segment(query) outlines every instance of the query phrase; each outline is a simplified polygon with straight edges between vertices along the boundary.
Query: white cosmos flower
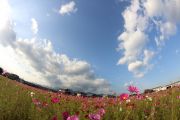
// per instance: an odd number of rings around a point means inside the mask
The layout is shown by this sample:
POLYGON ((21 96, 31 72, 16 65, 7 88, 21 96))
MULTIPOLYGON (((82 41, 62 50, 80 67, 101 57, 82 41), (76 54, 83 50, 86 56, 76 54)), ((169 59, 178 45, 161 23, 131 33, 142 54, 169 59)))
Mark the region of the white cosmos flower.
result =
POLYGON ((147 100, 152 101, 152 97, 147 97, 147 100))
POLYGON ((126 103, 129 103, 130 101, 130 99, 128 99, 127 98, 126 103))
POLYGON ((30 96, 32 97, 36 94, 34 92, 30 92, 30 96))

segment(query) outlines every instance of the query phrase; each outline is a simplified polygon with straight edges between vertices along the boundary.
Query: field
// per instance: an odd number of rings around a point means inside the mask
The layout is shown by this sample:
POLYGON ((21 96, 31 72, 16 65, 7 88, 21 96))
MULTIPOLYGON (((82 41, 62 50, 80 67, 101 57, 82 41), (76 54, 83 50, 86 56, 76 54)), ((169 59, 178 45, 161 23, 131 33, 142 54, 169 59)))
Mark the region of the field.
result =
POLYGON ((79 96, 70 96, 48 92, 29 87, 8 79, 0 76, 0 120, 79 120, 139 120, 180 120, 180 87, 176 87, 162 92, 143 95, 130 97, 129 99, 123 100, 119 97, 115 98, 87 98, 79 96))

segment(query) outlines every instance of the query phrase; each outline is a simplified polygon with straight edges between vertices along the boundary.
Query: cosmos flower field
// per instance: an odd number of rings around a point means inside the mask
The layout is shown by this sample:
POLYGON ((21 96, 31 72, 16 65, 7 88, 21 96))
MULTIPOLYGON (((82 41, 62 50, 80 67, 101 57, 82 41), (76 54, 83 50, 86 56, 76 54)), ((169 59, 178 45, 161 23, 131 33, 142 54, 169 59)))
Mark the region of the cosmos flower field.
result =
POLYGON ((168 90, 157 93, 147 94, 138 94, 138 88, 131 86, 127 88, 127 92, 120 95, 116 98, 109 98, 105 97, 101 98, 90 98, 78 96, 71 96, 38 90, 26 87, 22 85, 16 83, 4 77, 0 77, 0 120, 180 120, 180 87, 176 87, 168 90), (137 93, 137 95, 129 97, 133 93, 137 93))

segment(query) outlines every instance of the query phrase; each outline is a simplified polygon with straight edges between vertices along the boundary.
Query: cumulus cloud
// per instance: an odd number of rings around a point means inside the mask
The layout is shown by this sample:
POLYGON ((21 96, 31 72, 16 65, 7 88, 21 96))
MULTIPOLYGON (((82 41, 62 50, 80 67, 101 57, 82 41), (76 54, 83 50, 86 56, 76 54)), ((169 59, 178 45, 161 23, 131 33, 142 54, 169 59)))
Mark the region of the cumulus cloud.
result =
POLYGON ((120 38, 118 38, 121 43, 120 45, 120 49, 123 49, 124 51, 124 56, 119 60, 118 64, 122 64, 129 63, 137 59, 138 55, 140 55, 145 43, 146 43, 147 38, 145 34, 141 31, 137 30, 138 31, 129 32, 127 31, 122 33, 119 37, 120 38))
POLYGON ((150 17, 157 16, 161 15, 163 11, 163 9, 164 9, 162 4, 162 0, 146 0, 148 1, 144 3, 144 7, 146 8, 147 13, 150 17))
POLYGON ((149 61, 152 59, 155 54, 153 51, 147 50, 145 48, 144 52, 144 56, 143 63, 146 65, 148 65, 149 61))
POLYGON ((144 10, 147 14, 150 20, 150 22, 152 22, 154 23, 157 30, 155 31, 160 34, 155 36, 156 45, 159 46, 165 45, 164 44, 165 40, 169 39, 169 37, 175 34, 177 30, 177 24, 179 23, 180 19, 180 13, 179 15, 180 7, 180 1, 178 0, 148 0, 143 3, 144 7, 144 10))
POLYGON ((109 92, 110 88, 109 90, 110 85, 106 80, 101 78, 97 78, 95 74, 92 70, 90 64, 85 61, 74 59, 70 59, 67 55, 63 54, 59 54, 54 51, 52 44, 49 40, 41 40, 42 42, 41 41, 34 38, 30 39, 18 39, 15 43, 16 47, 16 51, 20 51, 22 57, 23 55, 27 61, 28 59, 27 63, 32 66, 35 70, 41 73, 44 78, 45 76, 45 80, 48 80, 50 84, 56 88, 60 87, 63 88, 70 88, 76 90, 82 90, 86 91, 102 93, 103 92, 109 92))
POLYGON ((0 32, 0 39, 4 41, 0 42, 5 46, 6 46, 10 44, 13 46, 14 45, 12 41, 14 41, 16 38, 16 34, 14 30, 13 31, 13 26, 12 22, 8 21, 7 21, 4 26, 5 27, 1 29, 0 32))
POLYGON ((33 34, 37 34, 38 30, 38 24, 35 18, 32 18, 31 21, 31 29, 33 33, 33 34))
POLYGON ((158 53, 158 48, 162 47, 167 39, 171 36, 175 34, 177 30, 177 25, 180 20, 180 13, 179 15, 180 7, 180 1, 178 0, 132 0, 129 6, 122 12, 122 16, 124 19, 124 31, 119 35, 118 39, 119 43, 118 48, 119 51, 123 51, 122 57, 118 60, 118 65, 123 64, 127 64, 128 68, 130 72, 134 73, 135 77, 143 77, 146 72, 153 66, 151 62, 151 60, 156 53, 158 53), (148 46, 147 48, 149 42, 155 42, 157 46, 156 49, 148 49, 148 46), (154 39, 152 39, 152 32, 156 32, 154 36, 154 39))
POLYGON ((128 65, 128 69, 129 71, 134 73, 135 77, 140 77, 144 76, 144 72, 141 72, 142 68, 146 66, 143 61, 144 58, 145 60, 145 55, 142 56, 143 52, 145 49, 145 45, 147 44, 148 40, 148 36, 145 31, 147 28, 148 24, 147 20, 148 20, 147 16, 143 16, 143 14, 140 14, 138 13, 140 9, 141 9, 139 0, 133 0, 132 2, 131 0, 131 5, 126 8, 122 15, 124 19, 124 32, 119 35, 118 40, 120 43, 118 49, 119 50, 124 51, 123 56, 119 59, 118 64, 118 65, 122 64, 126 64, 128 65))
POLYGON ((7 1, 5 0, 0 0, 1 4, 0 5, 0 39, 3 40, 2 43, 4 46, 7 46, 9 42, 12 46, 13 44, 9 41, 14 41, 12 40, 16 39, 16 34, 13 29, 13 22, 12 22, 10 14, 11 14, 11 10, 9 5, 7 1))
POLYGON ((60 7, 59 13, 62 15, 73 13, 77 11, 76 5, 77 4, 73 1, 70 2, 65 4, 60 7))
POLYGON ((180 18, 179 12, 180 8, 180 1, 178 0, 146 0, 148 1, 144 1, 143 4, 144 4, 143 6, 145 7, 145 11, 146 11, 149 17, 162 17, 161 20, 163 19, 167 19, 165 20, 173 22, 178 22, 180 18))
POLYGON ((9 22, 11 10, 9 5, 6 0, 0 0, 0 4, 1 2, 0 7, 0 30, 3 29, 4 29, 4 28, 7 23, 8 22, 9 22))
POLYGON ((142 76, 142 73, 139 73, 139 70, 142 66, 143 68, 143 62, 141 61, 134 61, 136 62, 132 62, 128 65, 128 69, 131 73, 132 72, 137 76, 139 77, 142 76))
MULTIPOLYGON (((16 33, 13 28, 13 26, 8 18, 0 31, 0 55, 4 57, 2 57, 0 63, 2 67, 14 73, 18 74, 26 80, 43 85, 55 88, 67 88, 75 90, 79 90, 87 92, 104 93, 110 93, 110 84, 105 79, 97 77, 93 70, 91 66, 88 62, 74 58, 73 59, 64 54, 60 54, 55 51, 52 44, 50 40, 37 38, 38 37, 33 37, 28 39, 16 38, 16 33)), ((36 20, 32 18, 32 23, 34 24, 36 20)))

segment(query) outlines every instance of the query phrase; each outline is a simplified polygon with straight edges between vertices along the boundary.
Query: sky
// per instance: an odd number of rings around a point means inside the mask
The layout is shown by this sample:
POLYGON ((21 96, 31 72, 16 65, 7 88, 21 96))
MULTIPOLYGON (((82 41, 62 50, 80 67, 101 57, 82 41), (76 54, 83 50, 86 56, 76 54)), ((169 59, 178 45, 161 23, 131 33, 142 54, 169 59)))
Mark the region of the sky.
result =
POLYGON ((145 89, 167 84, 176 81, 180 78, 180 30, 180 0, 90 0, 28 0, 25 2, 22 0, 0 0, 0 66, 10 72, 17 74, 27 81, 54 88, 68 88, 81 91, 107 94, 116 92, 117 93, 125 92, 128 85, 134 85, 138 87, 143 91, 145 89))

